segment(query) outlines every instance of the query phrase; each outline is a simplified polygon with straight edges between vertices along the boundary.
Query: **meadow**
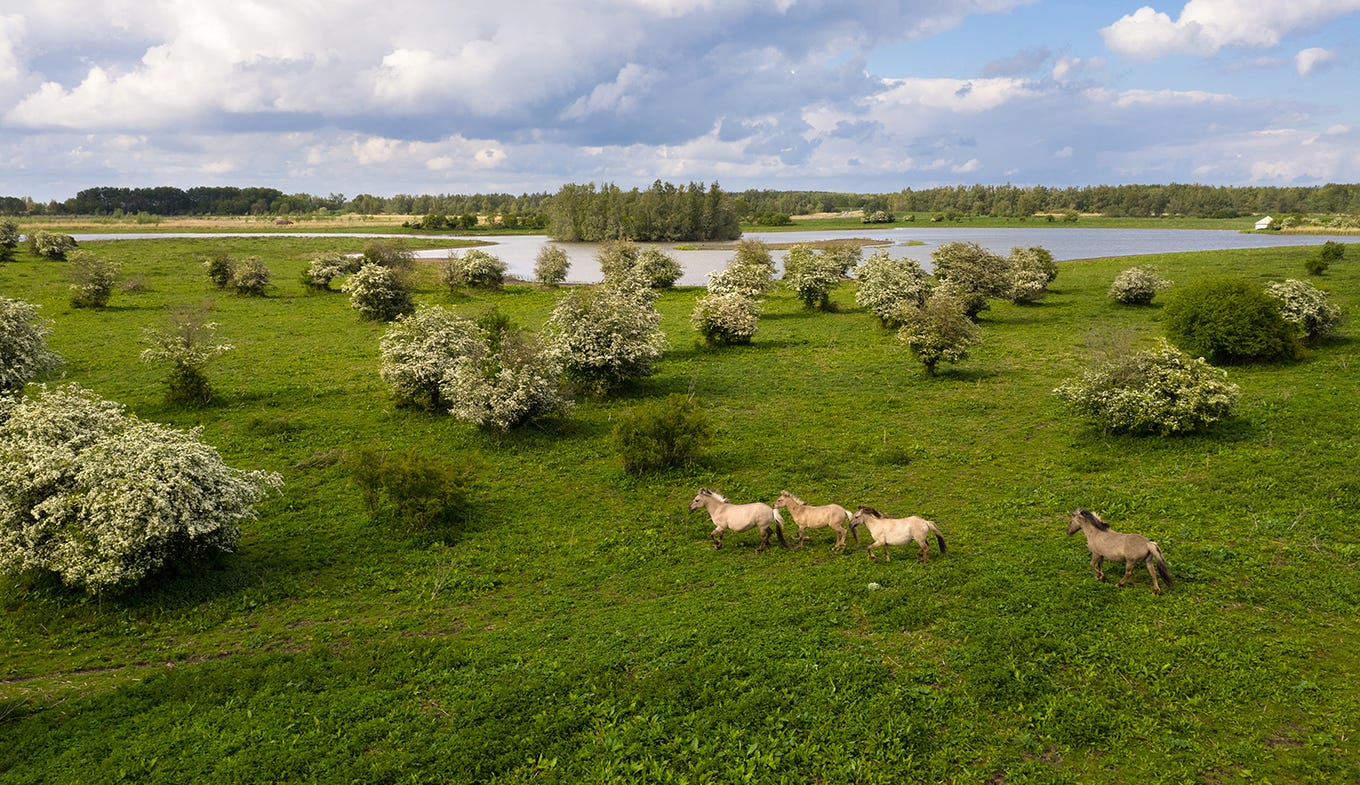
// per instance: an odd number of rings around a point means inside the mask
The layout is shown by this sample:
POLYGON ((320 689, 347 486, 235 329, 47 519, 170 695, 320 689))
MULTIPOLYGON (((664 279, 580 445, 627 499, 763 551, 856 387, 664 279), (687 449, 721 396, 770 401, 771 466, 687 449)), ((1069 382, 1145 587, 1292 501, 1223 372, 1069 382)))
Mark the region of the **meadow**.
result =
MULTIPOLYGON (((1104 354, 1150 345, 1161 333, 1158 307, 1120 307, 1105 295, 1117 271, 1149 263, 1177 284, 1225 273, 1265 280, 1303 277, 1309 247, 1064 262, 1046 300, 1029 306, 995 303, 979 317, 985 343, 934 378, 839 285, 833 313, 806 311, 788 291, 770 297, 751 346, 705 349, 688 323, 699 289, 667 290, 657 303, 671 344, 655 375, 605 399, 583 399, 570 416, 499 435, 393 404, 377 370, 382 325, 359 321, 344 294, 310 293, 297 281, 312 252, 361 249, 360 238, 226 238, 88 242, 139 284, 102 310, 71 308, 62 263, 28 257, 0 266, 0 293, 38 303, 55 328, 49 344, 67 360, 64 376, 150 419, 202 430, 231 466, 281 471, 284 490, 261 505, 234 555, 159 579, 126 596, 92 599, 39 579, 0 578, 0 779, 7 783, 540 782, 1183 783, 1354 781, 1359 780, 1360 484, 1360 362, 1353 325, 1294 363, 1230 367, 1243 392, 1236 416, 1199 435, 1168 438, 1111 436, 1073 418, 1050 391, 1104 354), (865 558, 865 539, 836 555, 824 529, 805 550, 756 552, 756 533, 732 534, 714 551, 707 516, 686 508, 699 487, 716 488, 734 501, 771 501, 785 488, 809 501, 921 515, 939 523, 950 549, 922 565, 908 545, 886 563, 865 558), (415 450, 478 467, 477 501, 456 527, 416 534, 370 517, 341 460, 355 446, 415 450), (717 439, 698 465, 637 477, 625 473, 609 442, 615 420, 641 402, 672 393, 694 394, 710 413, 717 439), (204 304, 234 350, 208 366, 221 400, 201 410, 164 404, 161 371, 137 362, 143 329, 162 326, 172 304, 204 304), (1063 534, 1077 506, 1159 541, 1176 579, 1161 597, 1140 568, 1127 588, 1093 579, 1083 539, 1063 534), (263 299, 212 290, 199 261, 215 252, 263 257, 276 282, 263 299)), ((492 306, 527 328, 541 327, 560 293, 525 284, 475 296, 441 289, 428 269, 418 299, 478 315, 492 306)), ((1314 282, 1352 314, 1360 307, 1360 247, 1314 282)))

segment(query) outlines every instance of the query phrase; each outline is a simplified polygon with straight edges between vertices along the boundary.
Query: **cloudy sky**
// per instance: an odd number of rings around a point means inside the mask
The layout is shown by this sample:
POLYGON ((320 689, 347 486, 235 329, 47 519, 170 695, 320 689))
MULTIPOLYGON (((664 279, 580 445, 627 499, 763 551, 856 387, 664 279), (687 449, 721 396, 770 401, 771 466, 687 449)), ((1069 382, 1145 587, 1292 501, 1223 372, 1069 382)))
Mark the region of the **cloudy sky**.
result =
POLYGON ((408 0, 3 0, 0 4, 0 195, 63 200, 91 186, 263 186, 322 195, 555 191, 563 183, 719 182, 727 191, 751 188, 877 192, 955 184, 1079 185, 1182 182, 1289 186, 1360 180, 1360 0, 1152 0, 1153 5, 1105 0, 519 0, 509 2, 408 0))

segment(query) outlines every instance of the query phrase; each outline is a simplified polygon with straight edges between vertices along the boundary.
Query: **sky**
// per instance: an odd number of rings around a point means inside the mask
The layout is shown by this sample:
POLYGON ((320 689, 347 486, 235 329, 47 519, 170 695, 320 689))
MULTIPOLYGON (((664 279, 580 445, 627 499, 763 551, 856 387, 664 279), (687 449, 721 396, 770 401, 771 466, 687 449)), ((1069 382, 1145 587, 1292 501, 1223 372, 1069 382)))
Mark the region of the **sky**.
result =
POLYGON ((407 0, 0 0, 0 195, 62 200, 92 186, 259 186, 318 195, 555 192, 564 182, 646 187, 653 181, 719 183, 723 189, 819 190, 876 193, 962 184, 1074 186, 1134 183, 1288 186, 1360 181, 1360 0, 1152 0, 1153 4, 1096 0, 519 0, 508 2, 407 0))

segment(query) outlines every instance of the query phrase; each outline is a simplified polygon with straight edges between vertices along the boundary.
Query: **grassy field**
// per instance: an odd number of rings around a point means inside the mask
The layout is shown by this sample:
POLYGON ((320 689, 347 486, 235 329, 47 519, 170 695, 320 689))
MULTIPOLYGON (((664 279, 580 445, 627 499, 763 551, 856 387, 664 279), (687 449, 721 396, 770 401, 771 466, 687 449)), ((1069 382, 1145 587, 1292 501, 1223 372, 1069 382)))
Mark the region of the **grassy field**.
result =
MULTIPOLYGON (((751 347, 701 348, 687 322, 699 289, 668 291, 659 301, 671 345, 656 375, 610 399, 583 401, 568 418, 495 437, 446 418, 394 408, 376 370, 381 325, 360 322, 342 294, 308 294, 297 280, 312 251, 361 248, 360 240, 278 238, 86 243, 142 282, 101 311, 71 309, 61 263, 27 258, 0 267, 0 293, 41 304, 72 380, 159 422, 198 427, 233 466, 283 472, 285 491, 262 505, 236 553, 194 574, 165 576, 132 597, 91 600, 40 581, 0 580, 0 779, 7 783, 156 782, 869 782, 1353 782, 1360 778, 1360 574, 1360 479, 1360 362, 1353 328, 1294 364, 1230 368, 1243 393, 1237 416, 1205 434, 1178 438, 1111 437, 1071 419, 1051 391, 1102 352, 1145 345, 1161 334, 1158 307, 1120 308, 1105 296, 1112 276, 1134 263, 1154 265, 1177 284, 1224 272, 1271 280, 1302 276, 1307 247, 1064 263, 1046 302, 1026 307, 997 303, 980 317, 986 343, 934 379, 840 287, 835 314, 804 311, 789 292, 770 298, 751 347), (707 516, 685 510, 698 486, 716 487, 735 501, 771 501, 785 488, 813 503, 870 504, 892 515, 920 514, 940 524, 950 551, 919 564, 910 546, 875 564, 859 545, 836 555, 825 531, 806 550, 757 553, 755 533, 729 535, 722 551, 711 549, 707 516), (358 445, 413 449, 482 467, 478 501, 458 530, 417 537, 370 520, 338 460, 358 445), (698 467, 638 478, 625 475, 608 442, 615 418, 640 402, 674 392, 698 395, 717 426, 716 444, 698 467), (234 350, 209 368, 222 402, 199 411, 164 405, 159 371, 137 363, 141 333, 179 303, 206 303, 234 350), (1161 542, 1177 581, 1158 598, 1141 568, 1127 589, 1093 580, 1082 538, 1063 535, 1069 513, 1080 505, 1161 542), (216 250, 265 258, 277 282, 267 298, 234 297, 209 288, 198 259, 216 250)), ((527 285, 475 297, 441 292, 430 275, 419 299, 476 314, 493 305, 527 328, 541 326, 557 295, 527 285)), ((1314 281, 1352 313, 1360 306, 1360 261, 1348 258, 1314 281)))

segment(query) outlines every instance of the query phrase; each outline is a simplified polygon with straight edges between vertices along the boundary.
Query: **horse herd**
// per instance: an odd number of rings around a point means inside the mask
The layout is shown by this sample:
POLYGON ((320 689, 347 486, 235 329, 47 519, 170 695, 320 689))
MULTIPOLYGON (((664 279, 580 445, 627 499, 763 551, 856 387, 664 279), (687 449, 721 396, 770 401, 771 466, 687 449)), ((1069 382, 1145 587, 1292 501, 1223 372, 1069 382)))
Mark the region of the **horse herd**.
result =
MULTIPOLYGON (((781 509, 787 510, 797 526, 797 547, 803 548, 809 540, 807 533, 811 529, 830 528, 837 534, 832 552, 844 549, 847 533, 858 542, 857 528, 863 525, 874 539, 866 550, 870 559, 877 560, 874 550, 882 548, 885 561, 890 561, 889 546, 902 546, 913 540, 918 547, 918 559, 923 562, 929 562, 929 534, 934 533, 941 555, 947 552, 946 544, 938 525, 921 517, 888 518, 870 506, 861 505, 854 514, 838 504, 810 505, 784 489, 772 506, 759 502, 735 504, 714 490, 701 488, 688 506, 691 512, 704 507, 715 527, 710 536, 715 548, 721 548, 726 531, 741 532, 758 529, 761 536, 758 553, 768 546, 771 527, 783 548, 790 547, 784 537, 781 509)), ((1067 530, 1068 536, 1083 531, 1091 557, 1090 564, 1096 579, 1104 581, 1103 563, 1106 559, 1125 563, 1124 575, 1117 585, 1123 588, 1138 563, 1144 563, 1151 577, 1154 594, 1162 594, 1158 576, 1169 585, 1173 582, 1168 566, 1157 543, 1137 534, 1115 532, 1095 513, 1085 509, 1078 509, 1072 513, 1067 530)))

